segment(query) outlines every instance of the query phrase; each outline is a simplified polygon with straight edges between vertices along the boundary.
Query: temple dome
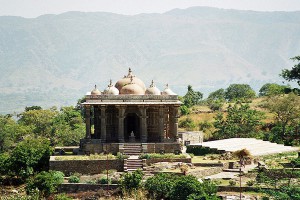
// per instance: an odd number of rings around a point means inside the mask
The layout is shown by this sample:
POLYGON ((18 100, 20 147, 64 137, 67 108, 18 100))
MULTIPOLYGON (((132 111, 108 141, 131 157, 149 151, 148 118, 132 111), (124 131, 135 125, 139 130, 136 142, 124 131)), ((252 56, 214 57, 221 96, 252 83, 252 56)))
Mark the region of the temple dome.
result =
POLYGON ((133 95, 143 95, 145 94, 145 90, 137 84, 133 82, 133 77, 130 78, 130 83, 129 83, 121 88, 120 93, 120 94, 133 95))
POLYGON ((112 85, 112 80, 110 80, 110 84, 108 86, 103 92, 103 94, 110 95, 119 95, 119 90, 115 87, 112 85))
POLYGON ((161 93, 164 95, 178 95, 172 91, 169 87, 167 83, 165 90, 161 93))
POLYGON ((95 87, 91 92, 91 95, 101 95, 101 92, 98 90, 96 84, 95 87))
POLYGON ((123 87, 131 83, 131 77, 133 80, 132 82, 140 86, 143 89, 144 93, 146 89, 145 85, 142 80, 141 80, 134 75, 133 74, 131 69, 129 67, 129 71, 127 76, 125 76, 116 83, 115 86, 120 92, 122 88, 123 87))
POLYGON ((145 94, 148 95, 161 95, 161 93, 159 89, 155 86, 153 80, 152 81, 152 82, 149 88, 146 89, 145 94))

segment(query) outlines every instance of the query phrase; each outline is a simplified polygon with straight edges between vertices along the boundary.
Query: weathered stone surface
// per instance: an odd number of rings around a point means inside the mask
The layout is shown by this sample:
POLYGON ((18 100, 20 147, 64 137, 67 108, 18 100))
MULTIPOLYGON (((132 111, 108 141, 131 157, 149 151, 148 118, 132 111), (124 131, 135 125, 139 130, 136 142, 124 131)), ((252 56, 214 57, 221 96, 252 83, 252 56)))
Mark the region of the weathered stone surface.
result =
POLYGON ((123 171, 124 165, 123 160, 72 160, 56 160, 50 159, 49 166, 50 164, 50 170, 54 170, 61 171, 66 174, 77 172, 81 174, 98 174, 102 172, 107 169, 114 169, 118 171, 123 171))

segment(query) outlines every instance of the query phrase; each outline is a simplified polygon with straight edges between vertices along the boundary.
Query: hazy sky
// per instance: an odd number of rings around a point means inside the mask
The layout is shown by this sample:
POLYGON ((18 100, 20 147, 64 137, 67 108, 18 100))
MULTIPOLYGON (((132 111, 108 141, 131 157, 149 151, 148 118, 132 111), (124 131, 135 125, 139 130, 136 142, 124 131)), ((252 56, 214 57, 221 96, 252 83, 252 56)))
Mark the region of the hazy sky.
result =
POLYGON ((300 0, 0 0, 0 16, 7 15, 30 17, 36 17, 45 14, 57 14, 69 11, 79 11, 92 12, 101 11, 132 15, 142 13, 162 13, 175 8, 185 8, 195 6, 206 6, 224 8, 228 8, 245 10, 268 11, 291 11, 300 10, 300 0))

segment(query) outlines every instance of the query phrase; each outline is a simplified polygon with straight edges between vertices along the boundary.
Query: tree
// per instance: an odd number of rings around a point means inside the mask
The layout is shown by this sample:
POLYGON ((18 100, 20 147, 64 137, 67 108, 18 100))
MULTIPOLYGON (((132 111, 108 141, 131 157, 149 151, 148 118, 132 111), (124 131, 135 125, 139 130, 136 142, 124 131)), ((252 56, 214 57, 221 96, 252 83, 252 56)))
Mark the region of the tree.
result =
POLYGON ((290 89, 290 87, 285 85, 281 85, 274 83, 267 83, 263 85, 259 91, 259 96, 273 96, 283 94, 285 94, 286 89, 290 89))
POLYGON ((247 102, 256 96, 255 91, 247 84, 232 84, 226 89, 225 94, 225 98, 229 101, 237 101, 247 102))
POLYGON ((252 133, 254 135, 259 125, 261 125, 261 120, 263 119, 263 115, 264 114, 259 111, 250 109, 250 106, 247 104, 244 105, 240 103, 235 103, 232 107, 230 104, 227 110, 227 116, 226 118, 224 113, 218 113, 215 117, 214 128, 215 126, 216 130, 214 133, 214 137, 217 139, 221 139, 235 137, 250 137, 252 133))
POLYGON ((191 85, 188 85, 188 90, 184 97, 183 96, 184 101, 184 105, 188 107, 189 108, 195 105, 199 104, 200 100, 203 98, 203 94, 201 92, 197 91, 195 91, 193 90, 191 85))
POLYGON ((219 89, 209 94, 208 98, 206 99, 211 100, 220 100, 225 101, 225 91, 222 87, 221 89, 219 89))
POLYGON ((33 172, 38 171, 45 169, 49 166, 49 161, 51 153, 52 155, 53 150, 50 146, 50 142, 49 141, 45 139, 35 138, 26 138, 25 140, 17 144, 17 145, 13 150, 10 155, 10 161, 12 165, 12 166, 11 170, 17 175, 23 178, 27 178, 28 176, 33 174, 33 172))
POLYGON ((297 131, 300 121, 300 98, 296 95, 292 93, 289 94, 284 96, 275 96, 268 99, 266 106, 275 116, 274 117, 276 127, 272 129, 272 131, 277 131, 272 133, 278 134, 281 139, 285 138, 288 132, 293 131, 297 131))
POLYGON ((297 62, 298 62, 298 63, 294 65, 294 67, 290 70, 286 69, 282 70, 281 76, 288 81, 297 81, 297 82, 300 87, 300 56, 296 56, 290 59, 297 62))

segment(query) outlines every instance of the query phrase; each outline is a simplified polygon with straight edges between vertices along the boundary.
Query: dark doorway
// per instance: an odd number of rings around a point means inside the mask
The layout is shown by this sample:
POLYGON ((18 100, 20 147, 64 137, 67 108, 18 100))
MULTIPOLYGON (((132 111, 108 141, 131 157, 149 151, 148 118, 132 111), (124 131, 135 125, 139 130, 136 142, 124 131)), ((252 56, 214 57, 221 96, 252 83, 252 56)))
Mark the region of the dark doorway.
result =
POLYGON ((128 113, 125 119, 124 130, 124 132, 125 140, 129 140, 129 137, 132 131, 133 131, 135 138, 138 142, 140 139, 140 131, 139 118, 136 113, 128 113))

